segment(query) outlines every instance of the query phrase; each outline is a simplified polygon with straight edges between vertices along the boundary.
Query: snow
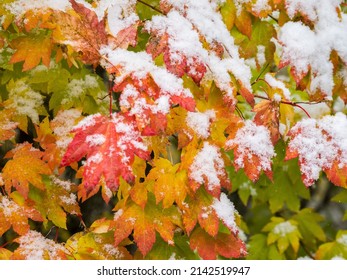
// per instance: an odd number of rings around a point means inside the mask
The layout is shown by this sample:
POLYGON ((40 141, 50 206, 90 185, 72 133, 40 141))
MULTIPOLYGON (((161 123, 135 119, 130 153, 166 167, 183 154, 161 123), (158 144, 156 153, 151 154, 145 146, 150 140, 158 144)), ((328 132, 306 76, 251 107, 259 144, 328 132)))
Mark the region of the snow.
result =
MULTIPOLYGON (((214 1, 202 0, 198 1, 190 0, 170 0, 166 1, 182 16, 184 16, 190 23, 181 20, 182 28, 170 35, 174 37, 173 41, 176 41, 176 37, 183 39, 178 42, 184 44, 178 47, 184 50, 188 55, 193 52, 198 53, 198 57, 206 64, 208 65, 217 84, 222 90, 230 94, 233 90, 230 85, 231 80, 228 72, 231 72, 242 84, 246 88, 250 91, 252 91, 250 83, 251 75, 250 69, 242 58, 239 57, 238 48, 234 43, 234 40, 229 31, 226 27, 218 10, 218 4, 214 1), (197 38, 197 32, 205 37, 206 41, 210 44, 221 43, 226 52, 225 56, 221 59, 211 52, 207 57, 206 52, 201 46, 201 44, 197 38), (195 27, 192 30, 191 26, 195 27)), ((174 26, 168 22, 165 26, 169 26, 168 31, 174 26)), ((179 17, 172 11, 171 13, 178 19, 179 17)), ((177 47, 174 44, 173 48, 177 47)), ((173 24, 178 24, 177 22, 173 24)))
POLYGON ((59 111, 55 118, 52 120, 51 125, 52 128, 54 133, 57 137, 56 145, 62 150, 62 151, 66 149, 69 144, 72 140, 71 134, 70 133, 76 123, 76 121, 81 115, 81 111, 80 111, 76 109, 71 109, 67 110, 59 111))
POLYGON ((258 45, 257 48, 257 56, 256 54, 257 61, 260 67, 261 67, 266 63, 265 50, 265 46, 261 45, 258 45))
POLYGON ((287 61, 296 68, 299 75, 303 74, 310 70, 312 74, 311 77, 310 91, 315 93, 318 89, 323 92, 327 100, 331 100, 332 92, 334 84, 333 77, 333 65, 330 59, 330 54, 332 50, 336 51, 344 62, 347 63, 347 48, 345 43, 347 40, 347 17, 344 13, 339 17, 337 10, 341 0, 310 0, 306 1, 292 0, 289 0, 285 2, 288 15, 292 18, 299 12, 307 16, 313 22, 314 28, 312 29, 300 22, 288 22, 280 28, 278 40, 282 45, 282 61, 287 61))
POLYGON ((210 132, 209 130, 211 122, 215 120, 216 116, 214 110, 208 110, 202 113, 198 112, 188 112, 187 115, 186 120, 187 124, 197 135, 203 139, 209 138, 210 132))
POLYGON ((204 184, 204 181, 207 189, 212 191, 214 188, 219 187, 221 183, 219 177, 224 175, 224 162, 222 158, 218 147, 210 144, 208 142, 204 142, 203 148, 199 152, 195 157, 192 164, 189 169, 190 173, 189 172, 189 177, 199 184, 204 184))
POLYGON ((109 244, 105 244, 102 246, 106 253, 112 256, 116 259, 120 259, 124 257, 124 254, 118 250, 119 249, 114 246, 115 245, 109 244))
POLYGON ((92 147, 95 146, 99 146, 105 143, 106 139, 104 135, 100 134, 92 134, 87 136, 86 139, 87 144, 92 147))
POLYGON ((290 101, 291 99, 291 94, 289 90, 282 81, 279 80, 272 76, 271 74, 267 73, 264 78, 268 85, 272 87, 272 88, 276 88, 280 89, 284 96, 286 100, 290 101))
POLYGON ((43 260, 45 256, 45 253, 47 253, 50 259, 60 259, 59 254, 61 252, 68 254, 67 248, 66 250, 64 246, 54 242, 53 240, 47 239, 40 233, 31 229, 28 233, 22 236, 17 239, 20 246, 19 248, 21 253, 25 258, 27 260, 43 260))
POLYGON ((270 134, 268 130, 265 126, 258 126, 250 120, 246 120, 244 126, 238 130, 236 135, 234 139, 228 140, 225 145, 227 148, 232 146, 237 145, 237 152, 241 155, 235 160, 235 164, 239 167, 243 169, 244 165, 243 159, 249 157, 249 154, 255 155, 259 158, 260 162, 260 166, 263 171, 271 170, 271 158, 275 156, 275 153, 273 145, 271 141, 270 134))
POLYGON ((223 222, 232 232, 236 234, 238 231, 238 226, 236 225, 235 218, 235 212, 237 212, 234 206, 234 205, 229 199, 226 194, 222 193, 221 192, 220 199, 214 198, 212 206, 215 211, 217 215, 223 222))
POLYGON ((277 235, 281 235, 279 236, 284 237, 289 234, 297 230, 297 227, 291 223, 289 222, 291 221, 286 221, 278 224, 273 228, 272 232, 277 235))
POLYGON ((106 64, 106 68, 109 61, 112 65, 120 68, 120 73, 115 78, 115 83, 117 84, 121 83, 124 79, 130 75, 133 78, 140 80, 147 78, 149 74, 161 90, 162 95, 176 96, 189 97, 193 97, 190 91, 183 87, 183 81, 163 68, 156 66, 153 61, 150 55, 145 52, 137 52, 137 53, 121 49, 112 50, 110 47, 106 46, 100 50, 101 55, 107 57, 106 64))
POLYGON ((347 234, 344 234, 340 236, 337 240, 337 242, 345 246, 347 246, 347 234))
POLYGON ((301 172, 305 175, 304 181, 305 185, 312 185, 315 180, 318 180, 321 169, 330 169, 335 160, 339 162, 339 168, 347 164, 347 119, 345 114, 338 113, 334 116, 326 116, 319 120, 308 119, 298 122, 291 130, 291 134, 294 135, 289 143, 288 148, 293 151, 298 151, 299 155, 300 167, 301 172))
POLYGON ((73 193, 72 193, 68 196, 61 196, 59 197, 62 202, 67 205, 77 205, 77 196, 73 193))
POLYGON ((66 180, 62 180, 54 176, 50 176, 50 178, 54 184, 59 186, 63 188, 65 190, 69 192, 71 191, 71 189, 72 185, 73 185, 71 181, 66 180))
POLYGON ((12 85, 9 86, 9 98, 14 101, 9 106, 9 108, 15 108, 17 112, 21 115, 26 115, 32 120, 34 124, 39 124, 39 114, 38 109, 43 105, 44 101, 44 97, 38 92, 34 90, 30 87, 25 79, 15 81, 12 85))
POLYGON ((136 6, 136 0, 100 0, 96 8, 92 8, 96 13, 100 21, 107 13, 107 18, 109 30, 112 35, 115 36, 121 31, 135 24, 139 21, 139 17, 136 13, 135 4, 136 6))
POLYGON ((82 129, 80 130, 83 130, 87 128, 87 127, 94 126, 96 124, 95 119, 101 117, 101 115, 100 113, 96 113, 98 114, 89 115, 82 120, 76 125, 73 128, 74 131, 82 129))
POLYGON ((6 219, 6 217, 11 217, 13 214, 20 215, 21 211, 21 207, 13 201, 4 196, 0 196, 0 209, 4 215, 6 219))
POLYGON ((69 1, 70 0, 29 0, 31 1, 23 0, 18 0, 5 6, 12 14, 18 17, 22 16, 26 11, 31 10, 42 9, 46 9, 50 8, 55 10, 64 11, 72 7, 69 1))

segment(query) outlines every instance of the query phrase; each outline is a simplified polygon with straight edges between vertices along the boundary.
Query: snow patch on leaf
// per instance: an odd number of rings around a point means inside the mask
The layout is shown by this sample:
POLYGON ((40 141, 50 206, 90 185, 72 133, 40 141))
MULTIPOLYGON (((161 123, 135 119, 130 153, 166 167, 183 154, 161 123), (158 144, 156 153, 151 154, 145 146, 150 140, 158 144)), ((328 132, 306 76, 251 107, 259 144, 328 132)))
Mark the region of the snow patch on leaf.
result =
POLYGON ((283 237, 297 230, 297 227, 294 225, 289 221, 285 221, 285 222, 280 223, 275 226, 272 231, 273 231, 274 234, 279 235, 283 237))
POLYGON ((233 203, 230 201, 226 194, 222 193, 221 193, 219 201, 216 197, 213 200, 212 208, 215 210, 217 215, 228 228, 235 234, 237 234, 239 230, 237 224, 236 226, 235 217, 235 213, 237 213, 233 203))
MULTIPOLYGON (((303 176, 303 181, 306 186, 311 186, 319 177, 320 173, 322 170, 326 172, 334 167, 342 170, 347 164, 347 119, 345 115, 341 113, 338 113, 334 116, 326 116, 319 120, 307 119, 297 123, 290 131, 288 135, 291 139, 288 146, 286 159, 290 159, 295 157, 299 158, 300 169, 303 176)), ((343 182, 336 185, 346 184, 347 183, 343 182)))
POLYGON ((40 233, 31 229, 27 234, 20 237, 15 240, 19 243, 19 247, 15 253, 19 254, 27 260, 44 260, 48 255, 49 259, 56 260, 64 259, 64 256, 69 253, 67 249, 63 246, 57 243, 52 240, 46 238, 40 233))
POLYGON ((209 132, 211 122, 215 120, 216 116, 214 110, 208 110, 202 113, 198 112, 188 112, 187 115, 186 120, 187 124, 197 135, 203 139, 205 139, 209 137, 210 133, 210 130, 209 132))

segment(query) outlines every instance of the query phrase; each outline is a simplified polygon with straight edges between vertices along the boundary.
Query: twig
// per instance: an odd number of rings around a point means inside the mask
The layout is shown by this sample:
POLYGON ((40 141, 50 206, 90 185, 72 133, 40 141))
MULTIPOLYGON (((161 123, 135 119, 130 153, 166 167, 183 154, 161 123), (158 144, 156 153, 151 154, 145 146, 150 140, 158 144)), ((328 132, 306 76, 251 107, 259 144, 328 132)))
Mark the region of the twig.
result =
POLYGON ((161 14, 164 14, 162 11, 155 7, 141 0, 138 0, 136 1, 148 7, 161 14))
POLYGON ((251 85, 254 85, 257 81, 258 83, 258 81, 269 65, 269 63, 267 63, 263 68, 255 80, 251 85))
POLYGON ((238 114, 242 120, 245 120, 245 118, 241 110, 236 106, 235 107, 235 108, 238 114))

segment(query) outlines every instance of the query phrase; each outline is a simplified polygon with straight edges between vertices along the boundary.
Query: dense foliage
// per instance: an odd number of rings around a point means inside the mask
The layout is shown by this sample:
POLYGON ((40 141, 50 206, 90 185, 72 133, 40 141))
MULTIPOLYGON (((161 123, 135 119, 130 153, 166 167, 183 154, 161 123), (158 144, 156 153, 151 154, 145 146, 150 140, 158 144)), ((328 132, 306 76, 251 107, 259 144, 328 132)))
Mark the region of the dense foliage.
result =
POLYGON ((0 259, 287 259, 309 258, 318 259, 347 258, 347 206, 347 18, 345 2, 340 0, 93 0, 3 0, 0 4, 0 142, 0 259))

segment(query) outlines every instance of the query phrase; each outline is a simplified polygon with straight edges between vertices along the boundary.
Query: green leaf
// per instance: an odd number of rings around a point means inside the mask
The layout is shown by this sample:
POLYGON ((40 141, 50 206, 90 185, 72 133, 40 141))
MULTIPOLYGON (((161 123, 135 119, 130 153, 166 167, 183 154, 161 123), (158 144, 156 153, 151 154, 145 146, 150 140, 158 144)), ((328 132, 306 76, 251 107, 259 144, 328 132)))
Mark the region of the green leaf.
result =
POLYGON ((335 258, 340 259, 347 259, 347 230, 341 230, 337 233, 335 241, 326 243, 321 245, 316 253, 316 259, 331 259, 335 258))
POLYGON ((263 234, 256 234, 251 237, 249 243, 248 242, 249 250, 247 257, 247 260, 283 260, 285 259, 285 255, 280 253, 277 248, 275 244, 268 245, 267 240, 267 236, 263 234))

